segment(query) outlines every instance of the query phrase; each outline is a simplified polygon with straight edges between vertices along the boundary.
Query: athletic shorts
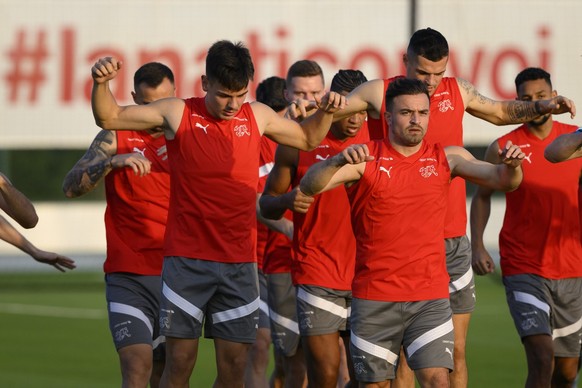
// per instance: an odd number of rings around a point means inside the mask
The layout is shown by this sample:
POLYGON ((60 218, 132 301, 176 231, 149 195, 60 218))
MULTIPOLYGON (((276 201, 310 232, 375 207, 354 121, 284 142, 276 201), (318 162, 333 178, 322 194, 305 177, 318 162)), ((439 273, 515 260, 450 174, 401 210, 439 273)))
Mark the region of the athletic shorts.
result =
POLYGON ((299 346, 300 336, 297 320, 297 308, 295 287, 292 282, 290 273, 277 273, 268 275, 268 294, 269 314, 271 326, 271 337, 276 351, 287 357, 294 356, 299 346))
POLYGON ((297 315, 298 317, 300 336, 309 336, 329 334, 349 330, 349 319, 351 308, 352 292, 308 285, 299 285, 296 287, 297 293, 297 315))
POLYGON ((161 276, 149 276, 125 273, 111 273, 105 275, 106 291, 106 297, 108 308, 109 324, 114 343, 117 350, 130 345, 139 344, 146 344, 151 345, 154 351, 154 360, 163 360, 165 356, 165 337, 160 335, 159 320, 158 321, 161 290, 161 276))
POLYGON ((162 275, 163 279, 160 318, 161 332, 168 337, 196 339, 202 335, 202 326, 204 321, 204 334, 206 338, 219 338, 240 343, 251 343, 255 341, 258 322, 259 297, 257 267, 256 263, 225 263, 171 256, 165 258, 162 275))
POLYGON ((554 280, 531 274, 521 274, 503 277, 509 309, 518 333, 522 339, 527 336, 545 334, 552 336, 554 343, 554 353, 556 357, 580 357, 580 341, 582 337, 582 278, 574 278, 554 280))
POLYGON ((269 312, 268 303, 268 299, 267 276, 260 270, 258 271, 259 287, 259 294, 260 298, 259 303, 259 319, 258 328, 266 328, 270 330, 269 312))
POLYGON ((476 301, 476 296, 474 279, 471 261, 471 246, 468 237, 466 236, 445 239, 445 247, 446 253, 447 269, 450 279, 449 287, 451 308, 454 314, 470 313, 474 310, 476 301))
POLYGON ((351 317, 351 326, 350 349, 356 379, 360 382, 379 382, 395 379, 400 347, 404 347, 405 355, 411 369, 415 370, 423 368, 446 368, 453 371, 454 333, 449 299, 442 299, 414 302, 382 302, 353 298, 351 317))

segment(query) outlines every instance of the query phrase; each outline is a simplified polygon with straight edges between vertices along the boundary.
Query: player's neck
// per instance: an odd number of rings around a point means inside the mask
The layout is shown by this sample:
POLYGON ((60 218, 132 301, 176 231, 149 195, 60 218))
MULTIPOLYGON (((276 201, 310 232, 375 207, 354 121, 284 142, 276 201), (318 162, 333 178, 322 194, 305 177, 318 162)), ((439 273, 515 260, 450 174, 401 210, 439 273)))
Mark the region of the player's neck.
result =
POLYGON ((421 149, 423 142, 422 140, 419 144, 410 146, 411 145, 403 145, 396 142, 392 140, 390 140, 391 145, 394 149, 396 151, 402 155, 406 157, 408 157, 418 152, 421 149))
POLYGON ((548 137, 550 134, 552 130, 553 126, 553 121, 551 116, 550 118, 543 123, 539 125, 536 125, 532 123, 527 123, 526 126, 529 132, 538 138, 542 140, 548 137))

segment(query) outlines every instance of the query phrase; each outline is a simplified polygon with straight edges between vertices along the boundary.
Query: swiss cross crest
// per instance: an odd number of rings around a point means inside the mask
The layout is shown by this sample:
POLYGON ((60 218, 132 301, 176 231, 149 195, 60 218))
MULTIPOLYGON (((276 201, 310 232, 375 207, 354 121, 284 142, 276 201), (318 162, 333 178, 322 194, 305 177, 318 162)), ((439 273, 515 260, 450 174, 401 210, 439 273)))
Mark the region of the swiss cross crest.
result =
POLYGON ((438 174, 436 170, 434 165, 430 165, 430 166, 423 167, 419 170, 422 177, 427 178, 428 178, 432 175, 438 176, 438 174))
POLYGON ((234 131, 235 135, 239 137, 245 136, 250 136, 250 132, 245 124, 243 124, 235 126, 234 131))
POLYGON ((454 110, 454 107, 449 99, 447 99, 438 103, 438 107, 440 112, 445 112, 449 110, 454 110))

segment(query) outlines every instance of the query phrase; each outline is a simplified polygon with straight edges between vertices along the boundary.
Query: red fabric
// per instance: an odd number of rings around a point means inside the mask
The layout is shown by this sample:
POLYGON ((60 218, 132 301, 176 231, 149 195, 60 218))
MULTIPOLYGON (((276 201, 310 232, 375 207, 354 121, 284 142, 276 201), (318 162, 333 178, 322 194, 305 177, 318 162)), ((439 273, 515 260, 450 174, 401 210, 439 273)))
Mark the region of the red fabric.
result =
MULTIPOLYGON (((294 284, 300 284, 313 285, 341 290, 350 290, 354 274, 356 244, 351 225, 350 206, 344 187, 342 186, 315 196, 314 201, 306 214, 294 213, 294 223, 293 260, 291 270, 294 284)), ((340 141, 330 132, 318 147, 310 152, 299 152, 299 160, 293 186, 297 186, 309 167, 340 152, 345 148, 353 144, 368 143, 369 137, 366 122, 357 135, 344 141, 340 141)))
POLYGON ((582 276, 582 251, 580 243, 580 222, 578 202, 578 185, 582 164, 582 158, 554 164, 549 162, 544 158, 544 150, 557 136, 577 130, 575 126, 554 122, 551 134, 545 139, 541 140, 535 136, 523 125, 498 139, 499 148, 503 148, 508 140, 520 146, 526 155, 526 159, 522 164, 524 178, 518 189, 512 192, 506 193, 506 211, 499 240, 502 275, 533 274, 552 279, 559 279, 582 276))
MULTIPOLYGON (((444 77, 438 88, 430 99, 430 118, 427 132, 424 139, 427 143, 434 144, 439 143, 444 147, 452 145, 463 146, 463 128, 462 123, 465 110, 463 99, 455 77, 444 77)), ((449 191, 448 208, 445 226, 445 238, 459 237, 465 235, 467 226, 466 203, 466 189, 464 179, 457 178, 453 180, 449 191)), ((387 137, 388 129, 384 119, 385 105, 385 99, 383 99, 380 119, 369 118, 370 139, 375 140, 387 137)), ((403 76, 399 76, 384 80, 384 95, 390 82, 403 76)))
POLYGON ((450 176, 450 171, 444 150, 441 146, 424 143, 419 151, 409 157, 405 157, 393 149, 386 138, 368 143, 371 155, 375 156, 375 160, 367 163, 364 174, 359 181, 347 189, 352 209, 351 216, 357 243, 356 268, 352 291, 354 297, 373 300, 398 302, 448 298, 449 294, 443 233, 450 176))
POLYGON ((183 117, 174 139, 167 141, 171 172, 171 198, 164 251, 166 256, 178 256, 222 262, 256 262, 256 212, 255 208, 258 179, 259 156, 261 137, 250 105, 245 102, 235 117, 230 120, 215 119, 207 112, 203 98, 186 99, 183 117))
POLYGON ((161 275, 163 256, 162 248, 169 203, 170 181, 167 153, 164 151, 166 143, 163 136, 155 138, 145 132, 135 131, 117 131, 117 154, 140 152, 152 162, 151 173, 143 177, 137 176, 131 168, 113 169, 105 178, 106 201, 105 222, 107 246, 107 255, 104 265, 105 273, 124 272, 145 275, 161 275))

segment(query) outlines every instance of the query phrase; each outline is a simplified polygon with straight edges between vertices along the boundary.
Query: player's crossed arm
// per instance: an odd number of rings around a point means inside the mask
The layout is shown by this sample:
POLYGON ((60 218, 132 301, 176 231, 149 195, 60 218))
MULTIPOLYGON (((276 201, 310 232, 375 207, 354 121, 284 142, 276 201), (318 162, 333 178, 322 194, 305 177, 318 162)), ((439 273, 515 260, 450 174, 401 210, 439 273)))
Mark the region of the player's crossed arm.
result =
POLYGON ((365 163, 375 159, 370 154, 367 145, 363 144, 349 146, 340 153, 324 161, 317 163, 310 167, 300 183, 300 188, 303 193, 311 196, 334 188, 344 184, 349 184, 358 180, 362 177, 365 169, 365 163))

